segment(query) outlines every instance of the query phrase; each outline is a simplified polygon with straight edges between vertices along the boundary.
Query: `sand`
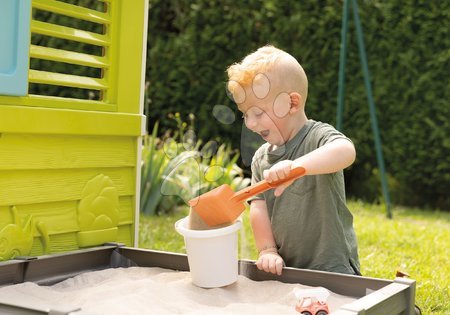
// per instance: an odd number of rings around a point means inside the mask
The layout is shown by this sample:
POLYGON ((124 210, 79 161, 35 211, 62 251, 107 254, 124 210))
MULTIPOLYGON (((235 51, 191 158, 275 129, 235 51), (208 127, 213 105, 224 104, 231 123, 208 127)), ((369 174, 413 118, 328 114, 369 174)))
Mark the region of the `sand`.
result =
MULTIPOLYGON (((106 314, 110 315, 143 314, 187 314, 192 315, 209 314, 255 314, 259 315, 288 314, 300 314, 295 311, 296 299, 294 293, 294 288, 310 288, 299 284, 288 284, 275 281, 257 282, 239 275, 238 282, 223 288, 205 289, 193 286, 189 272, 181 272, 159 268, 131 267, 127 268, 108 269, 84 273, 51 286, 42 286, 29 282, 7 286, 0 288, 0 301, 6 301, 19 304, 27 303, 41 307, 54 309, 71 307, 82 309, 72 314, 106 314)), ((352 303, 355 299, 342 296, 332 293, 327 302, 331 312, 344 304, 352 303)))

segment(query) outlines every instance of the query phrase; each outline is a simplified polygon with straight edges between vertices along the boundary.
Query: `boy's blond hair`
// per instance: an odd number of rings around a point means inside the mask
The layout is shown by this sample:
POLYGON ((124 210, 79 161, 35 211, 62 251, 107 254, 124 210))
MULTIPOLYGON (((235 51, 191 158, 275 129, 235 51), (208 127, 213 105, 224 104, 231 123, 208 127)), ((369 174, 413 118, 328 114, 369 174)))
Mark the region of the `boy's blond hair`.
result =
POLYGON ((244 89, 256 84, 259 79, 266 77, 269 79, 271 88, 275 88, 277 93, 284 92, 290 93, 297 92, 302 95, 303 103, 307 99, 308 83, 306 75, 302 67, 294 57, 282 50, 270 45, 267 45, 260 48, 254 52, 248 55, 239 63, 235 63, 228 67, 227 72, 229 80, 227 86, 228 90, 233 96, 235 100, 238 99, 237 94, 244 89))

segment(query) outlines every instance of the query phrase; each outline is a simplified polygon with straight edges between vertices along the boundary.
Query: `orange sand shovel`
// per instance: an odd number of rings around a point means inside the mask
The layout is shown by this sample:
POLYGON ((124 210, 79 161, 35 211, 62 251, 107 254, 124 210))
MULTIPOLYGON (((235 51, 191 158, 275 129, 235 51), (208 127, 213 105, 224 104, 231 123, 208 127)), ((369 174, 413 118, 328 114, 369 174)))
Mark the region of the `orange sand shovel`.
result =
POLYGON ((298 167, 291 170, 289 175, 286 178, 276 181, 270 183, 265 180, 263 180, 254 185, 245 188, 235 193, 229 185, 224 184, 189 201, 189 205, 194 209, 207 225, 212 226, 228 223, 232 223, 245 210, 245 206, 244 202, 249 198, 270 189, 275 188, 287 182, 298 178, 305 174, 305 169, 302 167, 298 167))

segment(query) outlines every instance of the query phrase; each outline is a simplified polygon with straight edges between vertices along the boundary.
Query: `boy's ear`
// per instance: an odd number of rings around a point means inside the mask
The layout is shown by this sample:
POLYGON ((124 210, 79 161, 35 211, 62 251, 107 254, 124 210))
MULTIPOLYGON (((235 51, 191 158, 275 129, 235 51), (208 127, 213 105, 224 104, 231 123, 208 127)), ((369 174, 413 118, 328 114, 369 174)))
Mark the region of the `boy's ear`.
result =
POLYGON ((294 113, 298 111, 301 107, 302 103, 302 97, 299 93, 295 92, 292 92, 289 94, 290 98, 290 113, 294 113))

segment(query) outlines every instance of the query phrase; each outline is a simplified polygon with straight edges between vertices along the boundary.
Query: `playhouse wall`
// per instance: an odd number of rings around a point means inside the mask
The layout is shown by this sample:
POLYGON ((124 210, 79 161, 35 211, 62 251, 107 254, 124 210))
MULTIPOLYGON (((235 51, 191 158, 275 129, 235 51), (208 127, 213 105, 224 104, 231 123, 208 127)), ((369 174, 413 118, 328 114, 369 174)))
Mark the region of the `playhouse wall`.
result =
POLYGON ((4 251, 0 258, 9 259, 19 255, 38 255, 76 249, 115 241, 133 245, 136 201, 136 172, 137 150, 136 139, 132 137, 63 135, 2 133, 0 140, 0 151, 2 155, 0 162, 0 239, 11 244, 4 251), (83 200, 91 204, 86 206, 83 215, 80 205, 83 200), (87 236, 83 239, 83 233, 88 231, 87 236), (83 220, 88 220, 84 225, 83 220))

